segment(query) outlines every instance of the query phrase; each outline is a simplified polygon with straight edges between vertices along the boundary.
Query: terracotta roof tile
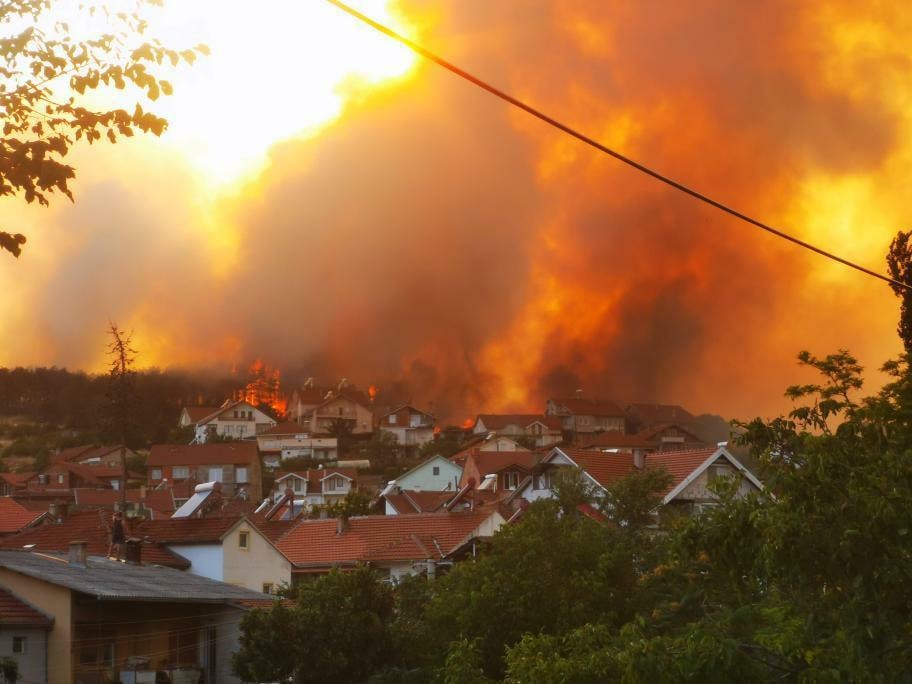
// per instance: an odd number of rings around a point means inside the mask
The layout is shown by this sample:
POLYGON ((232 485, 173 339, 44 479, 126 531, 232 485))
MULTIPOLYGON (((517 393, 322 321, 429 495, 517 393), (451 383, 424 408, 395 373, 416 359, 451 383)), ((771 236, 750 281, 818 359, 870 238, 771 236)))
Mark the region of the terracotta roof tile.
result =
POLYGON ((255 441, 248 442, 230 442, 187 445, 155 445, 151 448, 147 463, 148 467, 159 466, 176 466, 247 464, 253 463, 258 457, 257 445, 255 441))
POLYGON ((431 512, 439 510, 456 495, 456 491, 425 491, 403 490, 401 492, 384 497, 399 514, 431 512))
POLYGON ((581 437, 580 443, 580 447, 585 448, 599 447, 604 448, 653 448, 654 444, 649 441, 643 436, 639 434, 634 435, 626 434, 616 430, 612 430, 597 435, 585 436, 581 437))
POLYGON ((563 407, 571 413, 577 415, 589 415, 603 417, 626 417, 625 411, 615 402, 611 400, 598 399, 578 398, 565 398, 553 399, 552 401, 560 407, 563 407))
POLYGON ((147 537, 156 542, 169 545, 191 544, 220 541, 224 534, 243 518, 240 516, 211 518, 171 518, 164 520, 145 521, 139 525, 136 531, 137 535, 147 537))
POLYGON ((278 542, 278 548, 296 567, 328 566, 361 562, 401 562, 426 560, 429 556, 440 558, 454 551, 469 539, 471 535, 494 512, 488 510, 474 513, 431 513, 408 515, 354 517, 349 519, 347 529, 340 534, 337 531, 338 522, 334 519, 301 521, 278 542))
POLYGON ((270 436, 275 435, 279 436, 288 435, 304 434, 308 432, 306 428, 300 424, 290 421, 285 421, 280 423, 279 423, 274 427, 264 432, 258 434, 257 436, 270 436))
POLYGON ((655 452, 646 456, 646 467, 665 467, 674 479, 665 494, 669 493, 689 476, 718 450, 717 446, 703 448, 674 451, 655 452))
POLYGON ((551 430, 560 431, 562 427, 559 417, 554 416, 548 416, 541 414, 479 414, 476 419, 476 424, 480 419, 487 430, 501 430, 511 425, 524 429, 536 422, 542 423, 551 430))
POLYGON ((0 497, 0 534, 12 534, 20 531, 35 522, 38 518, 42 516, 43 512, 28 509, 9 497, 0 497))
MULTIPOLYGON (((29 544, 32 550, 46 552, 68 552, 70 541, 83 541, 87 543, 87 552, 92 555, 107 556, 110 540, 110 512, 99 509, 71 513, 62 523, 49 523, 0 540, 0 548, 9 549, 21 549, 29 544)), ((155 564, 182 569, 190 568, 190 562, 160 545, 153 543, 143 545, 142 556, 145 563, 155 564)), ((141 532, 142 524, 134 526, 128 518, 125 523, 127 536, 143 536, 141 532)))
POLYGON ((604 452, 577 448, 565 448, 561 447, 560 450, 602 486, 605 487, 634 472, 635 468, 632 454, 604 452))
MULTIPOLYGON (((74 505, 79 506, 113 508, 115 504, 121 500, 121 491, 112 489, 73 488, 74 505)), ((147 490, 145 500, 141 497, 142 492, 138 489, 127 489, 126 494, 127 502, 132 503, 143 502, 145 507, 164 512, 173 512, 175 508, 174 501, 170 489, 154 490, 147 490)))
POLYGON ((0 588, 0 623, 7 625, 16 625, 43 626, 48 627, 53 623, 53 619, 4 588, 0 588))
POLYGON ((191 423, 196 424, 219 410, 218 407, 200 406, 187 406, 183 408, 187 413, 191 423))
POLYGON ((514 465, 530 471, 541 460, 541 454, 533 451, 484 451, 478 450, 472 452, 469 456, 474 462, 481 476, 498 472, 514 465))

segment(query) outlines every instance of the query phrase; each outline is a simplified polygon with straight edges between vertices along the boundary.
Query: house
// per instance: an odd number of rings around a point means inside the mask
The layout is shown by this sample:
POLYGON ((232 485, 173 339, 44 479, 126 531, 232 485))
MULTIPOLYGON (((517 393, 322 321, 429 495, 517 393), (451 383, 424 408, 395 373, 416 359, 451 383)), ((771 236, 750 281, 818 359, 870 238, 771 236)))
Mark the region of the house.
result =
POLYGON ((435 512, 444 508, 453 498, 456 494, 456 490, 438 491, 407 490, 397 486, 394 481, 381 493, 379 498, 383 505, 384 515, 394 515, 435 512))
MULTIPOLYGON (((104 463, 93 465, 83 464, 62 460, 53 460, 46 468, 26 479, 26 490, 51 493, 56 492, 68 492, 73 489, 81 487, 107 488, 119 491, 124 485, 124 473, 121 465, 111 466, 104 463)), ((138 473, 127 473, 129 479, 137 479, 141 477, 138 473)))
POLYGON ((694 416, 680 405, 673 405, 642 403, 631 403, 626 406, 627 420, 627 432, 633 434, 638 433, 648 428, 668 424, 679 424, 689 425, 695 420, 694 416))
POLYGON ((276 548, 272 541, 246 516, 209 518, 179 518, 145 521, 136 526, 132 533, 189 561, 188 572, 258 592, 271 593, 291 582, 291 567, 289 562, 276 548))
POLYGON ((560 468, 573 467, 581 469, 584 480, 593 486, 597 494, 624 477, 644 468, 665 468, 673 479, 662 495, 661 505, 674 507, 685 512, 698 512, 708 506, 716 505, 717 498, 707 487, 714 477, 735 477, 739 481, 738 496, 745 496, 749 493, 763 490, 762 483, 722 445, 702 449, 656 452, 642 454, 611 452, 557 446, 542 460, 533 476, 522 488, 521 496, 529 501, 553 497, 553 475, 560 468))
MULTIPOLYGON (((128 518, 139 517, 149 519, 168 518, 176 509, 173 487, 158 488, 153 490, 144 486, 138 489, 126 489, 126 496, 127 503, 123 514, 128 518)), ((122 499, 121 492, 109 489, 85 488, 72 489, 74 510, 103 508, 112 512, 121 505, 122 499)))
POLYGON ((36 473, 32 471, 16 473, 6 472, 0 473, 0 496, 7 496, 12 495, 27 489, 27 482, 36 473))
MULTIPOLYGON (((138 550, 133 552, 133 562, 123 563, 87 554, 85 545, 75 540, 66 555, 6 550, 0 551, 0 587, 48 619, 46 643, 34 643, 35 650, 43 654, 47 669, 46 676, 35 680, 59 684, 86 682, 238 682, 231 673, 229 654, 239 648, 239 622, 249 606, 269 605, 263 594, 166 567, 143 564, 138 550)), ((39 616, 31 616, 37 627, 39 616)), ((32 644, 25 642, 26 652, 32 644)))
POLYGON ((458 487, 463 468, 458 463, 440 456, 433 456, 414 467, 396 478, 395 485, 404 490, 427 491, 436 491, 451 490, 455 491, 458 487))
POLYGON ((88 466, 101 466, 120 469, 123 467, 122 452, 124 458, 129 459, 137 457, 136 452, 122 445, 106 446, 86 445, 61 450, 50 459, 55 462, 63 461, 88 466))
POLYGON ((47 653, 48 635, 54 624, 54 618, 5 588, 0 588, 0 658, 11 658, 17 662, 20 682, 48 682, 48 664, 47 653))
POLYGON ((471 440, 458 452, 449 457, 449 460, 462 467, 469 455, 480 451, 489 452, 495 452, 499 451, 510 452, 531 451, 509 437, 499 436, 488 436, 471 440))
POLYGON ((529 441, 534 448, 544 448, 549 447, 562 441, 563 437, 561 419, 555 416, 532 414, 478 414, 472 429, 473 434, 491 434, 505 436, 523 442, 529 441))
POLYGON ((646 452, 656 450, 656 445, 644 436, 636 434, 626 434, 619 431, 614 430, 596 434, 588 434, 580 437, 578 447, 585 449, 590 449, 602 451, 613 451, 627 453, 632 453, 638 450, 646 452))
POLYGON ((357 470, 349 468, 328 468, 286 472, 278 472, 271 498, 274 505, 266 513, 266 519, 292 519, 315 506, 322 506, 342 501, 348 494, 356 488, 357 470))
POLYGON ((465 462, 460 482, 460 488, 468 486, 481 487, 485 480, 489 479, 485 487, 497 491, 506 490, 510 491, 515 490, 527 479, 532 476, 533 470, 540 458, 539 453, 527 451, 486 451, 476 450, 469 454, 465 462))
POLYGON ((186 406, 181 411, 179 418, 178 424, 180 428, 195 427, 204 419, 216 412, 219 407, 215 406, 186 406))
POLYGON ((404 405, 380 417, 378 428, 395 436, 398 444, 404 446, 420 446, 434 439, 435 420, 433 416, 428 413, 419 410, 409 405, 404 405))
POLYGON ((293 390, 287 404, 286 411, 286 418, 303 426, 309 426, 310 418, 312 411, 323 402, 333 389, 314 386, 312 378, 308 380, 304 387, 293 390))
POLYGON ((627 414, 618 404, 611 400, 582 398, 578 396, 571 398, 547 399, 546 416, 556 416, 560 419, 563 430, 573 434, 592 433, 613 430, 624 432, 627 414))
POLYGON ((302 520, 282 536, 277 545, 291 562, 293 579, 297 581, 315 574, 324 574, 335 568, 349 568, 361 563, 368 563, 388 574, 390 580, 396 581, 404 576, 426 572, 431 576, 465 555, 474 555, 475 545, 478 540, 490 538, 505 520, 497 507, 490 507, 482 510, 456 513, 446 511, 426 514, 361 516, 344 519, 302 520))
POLYGON ((311 432, 315 434, 332 434, 338 424, 346 425, 351 434, 364 435, 372 434, 374 427, 374 418, 369 399, 361 392, 344 386, 341 390, 333 392, 310 412, 309 419, 306 424, 311 432))
POLYGON ((649 442, 655 450, 674 450, 704 448, 709 446, 705 441, 688 428, 680 424, 659 424, 643 430, 636 435, 649 442))
MULTIPOLYGON (((94 509, 74 512, 64 508, 62 514, 55 516, 49 515, 46 523, 23 531, 19 534, 3 538, 0 542, 0 549, 27 550, 54 553, 67 553, 71 541, 78 540, 85 542, 88 554, 106 556, 110 546, 112 515, 109 511, 94 509)), ((149 541, 144 541, 142 553, 147 562, 183 570, 190 569, 190 561, 172 552, 162 545, 149 541)), ((125 531, 128 536, 139 536, 136 520, 128 519, 125 523, 125 531)))
MULTIPOLYGON (((227 402, 207 416, 200 419, 195 423, 195 432, 194 443, 201 444, 207 442, 211 436, 225 437, 238 440, 251 439, 275 426, 277 421, 245 400, 227 402)), ((180 419, 184 419, 184 411, 180 419)))
POLYGON ((258 502, 263 498, 262 483, 262 469, 256 441, 240 442, 220 442, 186 445, 152 445, 147 461, 148 485, 153 488, 166 483, 179 483, 188 481, 194 484, 213 481, 222 482, 224 494, 229 497, 235 496, 258 502))
POLYGON ((257 443, 265 464, 269 467, 281 467, 281 461, 290 458, 303 458, 321 461, 335 461, 338 456, 338 441, 336 437, 324 436, 313 436, 300 424, 290 421, 284 421, 257 436, 257 443))
POLYGON ((0 538, 15 534, 40 524, 47 518, 47 513, 28 509, 9 496, 2 496, 0 500, 0 538))

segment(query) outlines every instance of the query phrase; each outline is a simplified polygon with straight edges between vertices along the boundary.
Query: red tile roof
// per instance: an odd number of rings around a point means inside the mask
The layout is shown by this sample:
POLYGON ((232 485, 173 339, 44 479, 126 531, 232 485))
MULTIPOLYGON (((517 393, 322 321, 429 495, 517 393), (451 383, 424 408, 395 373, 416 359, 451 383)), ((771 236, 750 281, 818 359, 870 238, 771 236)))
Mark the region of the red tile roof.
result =
POLYGON ((575 397, 573 398, 563 398, 551 400, 560 407, 563 407, 571 413, 575 415, 588 415, 602 417, 625 417, 625 412, 618 404, 611 400, 580 398, 575 397))
POLYGON ((48 627, 53 624, 53 618, 47 615, 18 597, 5 588, 0 588, 0 624, 7 626, 17 625, 40 626, 48 627))
POLYGON ((217 543, 236 524, 241 520, 241 516, 211 518, 172 518, 161 520, 145 521, 139 525, 136 531, 139 536, 143 536, 162 544, 176 545, 183 544, 217 543))
POLYGON ((26 481, 36 474, 33 470, 28 472, 12 473, 8 472, 0 473, 0 478, 7 484, 16 489, 21 489, 26 487, 26 481))
POLYGON ((687 450, 657 452, 646 455, 646 467, 665 467, 672 476, 673 481, 665 493, 671 492, 717 451, 719 447, 714 446, 703 448, 687 450))
POLYGON ((258 434, 257 436, 275 435, 278 436, 304 434, 309 431, 303 426, 297 423, 290 421, 285 421, 278 424, 274 427, 264 432, 258 434))
POLYGON ((561 447, 560 450, 602 486, 605 487, 636 471, 633 460, 633 455, 628 453, 615 453, 575 448, 567 448, 561 447))
MULTIPOLYGON (((48 552, 68 552, 70 541, 86 541, 89 555, 106 556, 109 548, 111 514, 107 511, 97 509, 71 513, 62 523, 49 523, 0 540, 0 548, 11 549, 20 549, 29 544, 33 550, 48 552)), ((186 569, 190 567, 190 562, 160 545, 153 543, 143 545, 142 556, 145 563, 156 564, 179 569, 186 569)), ((127 536, 144 536, 141 532, 143 524, 135 525, 127 518, 125 525, 127 536)))
POLYGON ((424 491, 402 490, 398 493, 390 494, 383 498, 400 514, 431 512, 439 510, 456 495, 456 491, 424 491))
POLYGON ((327 567, 337 564, 353 564, 359 562, 404 562, 440 558, 452 553, 469 540, 473 532, 494 513, 490 510, 471 513, 432 513, 404 515, 352 517, 348 520, 348 528, 339 534, 337 530, 338 521, 333 519, 301 521, 278 542, 278 549, 298 568, 313 566, 327 567))
POLYGON ((627 406, 628 412, 637 418, 642 425, 649 426, 665 423, 672 423, 689 422, 694 420, 694 416, 688 411, 679 405, 672 405, 641 403, 632 403, 627 406))
POLYGON ((691 442, 703 443, 702 439, 688 428, 676 423, 666 423, 652 426, 637 433, 637 436, 655 443, 660 440, 661 433, 672 428, 677 432, 683 433, 683 436, 689 437, 691 442))
POLYGON ((196 424, 219 410, 218 407, 200 406, 186 406, 183 410, 187 412, 190 422, 196 424))
POLYGON ((479 414, 476 419, 475 424, 477 424, 480 419, 483 423, 484 427, 488 430, 502 430, 511 425, 524 429, 536 422, 542 423, 551 430, 560 431, 562 427, 559 417, 553 416, 548 416, 540 414, 479 414))
MULTIPOLYGON (((74 505, 80 506, 113 508, 115 504, 121 500, 121 491, 112 489, 73 488, 74 505)), ((127 501, 131 503, 143 502, 145 507, 164 512, 173 512, 175 508, 173 497, 170 489, 154 490, 147 490, 145 500, 141 497, 142 492, 138 489, 126 489, 127 501)))
POLYGON ((474 462, 481 476, 498 472, 512 466, 518 466, 523 469, 530 470, 541 460, 541 453, 529 451, 483 451, 479 450, 472 452, 469 456, 474 462))
POLYGON ((307 481, 307 489, 308 493, 312 493, 316 491, 322 491, 322 480, 332 474, 338 474, 346 477, 354 481, 358 479, 358 473, 357 469, 351 468, 326 468, 324 469, 312 469, 301 471, 276 471, 275 476, 275 481, 277 484, 280 479, 289 475, 295 475, 307 481))
POLYGON ((612 430, 597 435, 581 436, 579 447, 586 448, 598 447, 605 448, 653 448, 655 445, 640 434, 632 435, 626 434, 616 430, 612 430))
POLYGON ((393 427, 408 428, 412 427, 411 422, 411 415, 419 415, 425 418, 420 425, 414 426, 428 429, 434 426, 434 418, 432 415, 408 405, 403 405, 394 410, 382 415, 379 422, 379 427, 393 427), (395 417, 395 422, 389 422, 389 416, 395 417))
POLYGON ((116 452, 118 459, 121 445, 106 446, 90 445, 83 446, 73 447, 61 450, 57 455, 53 457, 52 461, 79 461, 96 458, 101 459, 116 452))
POLYGON ((0 497, 0 534, 4 535, 16 533, 29 526, 42 516, 43 512, 31 510, 23 506, 13 499, 9 497, 0 497))
POLYGON ((192 445, 155 445, 151 448, 147 463, 148 467, 167 466, 224 465, 231 464, 249 464, 255 462, 258 458, 257 444, 254 440, 249 442, 234 442, 212 443, 192 445))

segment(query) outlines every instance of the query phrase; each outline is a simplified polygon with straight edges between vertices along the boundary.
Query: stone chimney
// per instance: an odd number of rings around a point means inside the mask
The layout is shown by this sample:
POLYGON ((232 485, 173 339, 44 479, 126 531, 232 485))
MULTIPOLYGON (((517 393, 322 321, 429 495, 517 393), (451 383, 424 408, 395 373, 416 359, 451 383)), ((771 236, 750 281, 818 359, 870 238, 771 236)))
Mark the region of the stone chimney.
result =
POLYGON ((634 465, 637 469, 642 470, 645 466, 645 454, 643 449, 639 448, 633 448, 633 459, 634 465))
POLYGON ((142 563, 141 553, 142 547, 142 540, 135 537, 131 537, 126 540, 124 546, 125 550, 124 554, 124 558, 126 562, 132 565, 141 565, 142 563))
POLYGON ((84 541, 71 541, 69 545, 69 565, 77 567, 86 568, 87 566, 87 543, 84 541))

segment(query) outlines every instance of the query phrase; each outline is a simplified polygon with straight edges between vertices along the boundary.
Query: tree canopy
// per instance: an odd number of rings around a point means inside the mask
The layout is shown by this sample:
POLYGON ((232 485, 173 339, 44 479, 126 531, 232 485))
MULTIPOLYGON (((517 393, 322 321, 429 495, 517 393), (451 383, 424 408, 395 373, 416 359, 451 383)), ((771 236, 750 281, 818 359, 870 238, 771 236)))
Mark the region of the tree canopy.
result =
MULTIPOLYGON (((168 122, 146 109, 137 101, 131 112, 122 108, 97 108, 89 105, 87 94, 109 88, 134 91, 138 100, 155 100, 174 91, 171 83, 157 75, 164 64, 193 63, 199 54, 208 53, 204 45, 179 51, 167 48, 154 38, 146 39, 147 22, 143 12, 148 6, 161 4, 161 0, 131 0, 124 11, 110 12, 103 3, 87 1, 78 6, 82 16, 103 18, 97 30, 85 36, 55 15, 55 6, 72 3, 55 3, 51 0, 6 0, 0 7, 0 122, 3 128, 0 138, 0 196, 22 196, 29 203, 47 205, 55 192, 74 200, 71 184, 77 170, 64 162, 73 145, 80 140, 116 142, 120 137, 132 137, 137 131, 161 136, 168 122)), ((18 257, 27 238, 21 233, 0 229, 0 248, 18 257)))

